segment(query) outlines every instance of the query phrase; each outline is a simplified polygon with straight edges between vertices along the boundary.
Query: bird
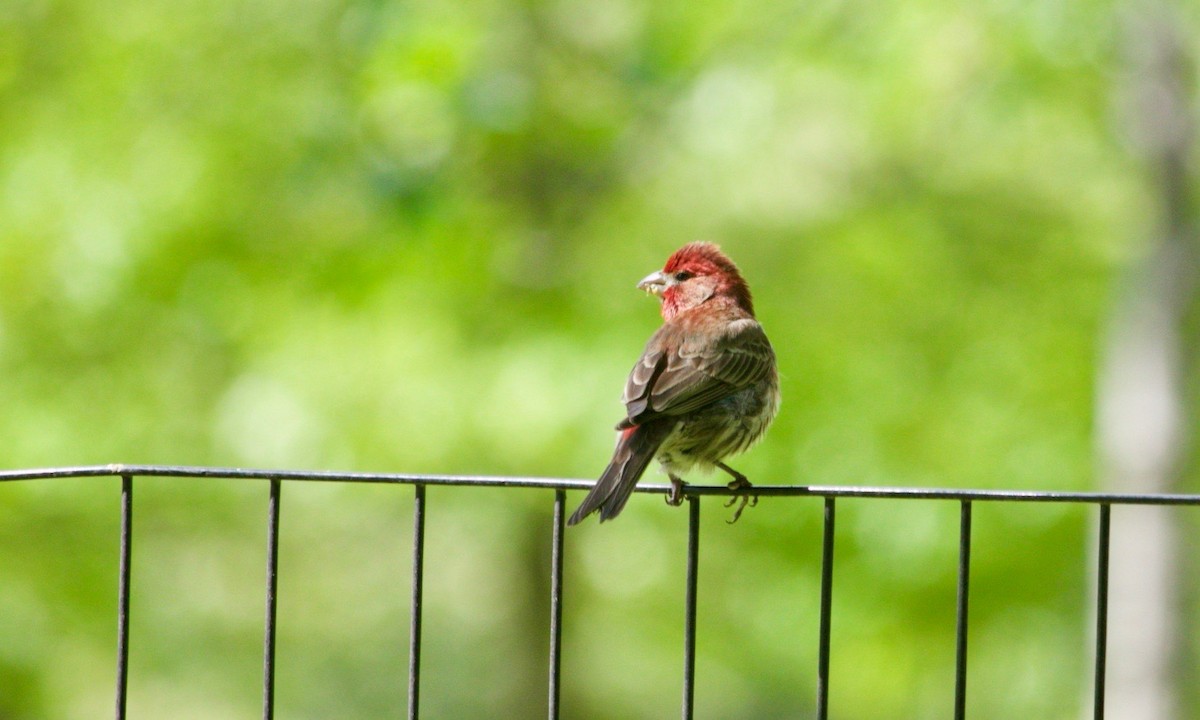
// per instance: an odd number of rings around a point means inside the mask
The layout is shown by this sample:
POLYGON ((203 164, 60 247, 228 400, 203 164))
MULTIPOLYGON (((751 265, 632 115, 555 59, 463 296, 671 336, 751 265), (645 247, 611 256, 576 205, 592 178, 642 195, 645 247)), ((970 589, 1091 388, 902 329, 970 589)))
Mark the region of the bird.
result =
MULTIPOLYGON (((761 438, 778 412, 781 400, 775 352, 755 314, 750 289, 734 262, 713 242, 690 242, 673 253, 662 268, 639 281, 636 287, 660 298, 663 324, 650 338, 627 378, 622 399, 627 414, 616 426, 618 436, 612 459, 567 523, 574 526, 597 510, 601 523, 619 515, 652 459, 657 460, 672 482, 666 501, 675 506, 682 504, 683 474, 691 470, 722 470, 733 478, 727 486, 734 491, 753 487, 746 476, 724 463, 724 459, 745 450, 761 438)), ((731 523, 738 519, 751 497, 744 493, 731 523)), ((734 495, 727 506, 740 499, 734 495)))

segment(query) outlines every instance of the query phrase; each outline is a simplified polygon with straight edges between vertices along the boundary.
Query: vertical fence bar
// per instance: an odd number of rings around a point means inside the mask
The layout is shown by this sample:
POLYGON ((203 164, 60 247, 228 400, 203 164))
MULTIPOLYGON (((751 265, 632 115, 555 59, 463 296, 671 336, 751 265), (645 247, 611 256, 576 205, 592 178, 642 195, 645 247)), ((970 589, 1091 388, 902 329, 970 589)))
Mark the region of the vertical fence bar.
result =
POLYGON ((126 713, 128 670, 128 654, 131 564, 132 498, 132 476, 122 475, 118 595, 117 671, 116 684, 115 714, 116 720, 124 720, 126 713))
POLYGON ((696 621, 697 607, 697 582, 700 499, 696 496, 688 496, 689 513, 685 604, 684 673, 682 708, 682 720, 692 720, 694 712, 696 621))
POLYGON ((419 713, 419 694, 423 576, 424 533, 425 519, 426 487, 420 483, 415 486, 413 542, 411 611, 410 626, 408 693, 409 698, 408 713, 409 720, 417 720, 419 713))
POLYGON ((563 541, 565 490, 556 489, 553 516, 551 566, 551 603, 548 716, 550 720, 557 720, 559 716, 561 657, 562 586, 563 582, 563 541))
POLYGON ((955 720, 965 720, 965 709, 967 672, 967 647, 971 534, 971 515, 972 509, 970 501, 961 501, 960 538, 957 597, 955 702, 954 716, 955 720))
POLYGON ((268 532, 266 582, 266 597, 263 670, 263 720, 271 720, 274 716, 275 661, 278 555, 281 480, 271 478, 268 513, 268 532))
POLYGON ((1105 694, 1106 672, 1109 565, 1110 524, 1111 506, 1106 503, 1100 505, 1097 557, 1097 595, 1095 639, 1094 720, 1103 720, 1105 712, 1105 694))
POLYGON ((828 715, 829 663, 830 657, 831 611, 834 552, 835 506, 834 497, 826 497, 824 503, 824 524, 821 577, 819 644, 818 655, 817 720, 827 720, 828 715))

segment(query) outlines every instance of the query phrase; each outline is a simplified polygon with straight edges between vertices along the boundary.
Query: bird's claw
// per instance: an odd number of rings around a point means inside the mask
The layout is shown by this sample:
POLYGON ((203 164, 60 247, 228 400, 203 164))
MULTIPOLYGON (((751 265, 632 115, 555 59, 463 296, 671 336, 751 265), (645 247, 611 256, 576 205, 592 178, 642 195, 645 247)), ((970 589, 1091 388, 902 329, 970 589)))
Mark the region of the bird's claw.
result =
MULTIPOLYGON (((727 524, 733 524, 737 522, 746 507, 755 507, 758 503, 758 495, 750 495, 743 494, 732 496, 723 506, 727 508, 739 504, 731 519, 727 521, 727 524)), ((743 475, 730 482, 727 486, 730 490, 735 491, 743 490, 754 487, 743 475)))
POLYGON ((683 493, 683 482, 673 477, 671 479, 671 489, 665 497, 665 501, 669 506, 676 507, 680 506, 683 502, 684 498, 683 493))

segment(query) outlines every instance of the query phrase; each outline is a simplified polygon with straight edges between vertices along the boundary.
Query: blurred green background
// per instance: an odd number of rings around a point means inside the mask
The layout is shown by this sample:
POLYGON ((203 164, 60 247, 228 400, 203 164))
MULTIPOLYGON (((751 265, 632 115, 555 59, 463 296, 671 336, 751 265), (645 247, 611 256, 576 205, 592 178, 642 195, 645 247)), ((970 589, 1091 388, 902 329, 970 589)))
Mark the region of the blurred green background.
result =
MULTIPOLYGON (((734 464, 756 482, 1059 489, 1094 489, 1093 400, 1099 343, 1121 279, 1148 249, 1158 225, 1156 193, 1120 108, 1128 73, 1119 5, 1109 2, 685 2, 230 0, 7 0, 0 8, 0 466, 15 468, 118 462, 374 471, 594 477, 608 460, 624 377, 659 316, 633 285, 687 240, 717 240, 742 267, 779 356, 785 405, 767 440, 734 464)), ((136 489, 130 717, 251 718, 259 713, 266 484, 139 479, 136 489)), ((406 488, 303 484, 283 487, 278 718, 394 717, 405 704, 411 491, 406 488)), ((551 492, 431 489, 422 708, 429 718, 535 717, 544 714, 551 492)), ((119 480, 90 479, 0 485, 0 719, 101 717, 112 712, 119 480)), ((957 504, 847 501, 840 504, 831 708, 838 719, 945 718, 952 708, 957 504)), ((732 527, 715 501, 703 507, 697 711, 701 718, 808 717, 815 687, 821 501, 765 499, 732 527)), ((972 718, 1075 718, 1090 705, 1087 554, 1094 518, 1086 507, 986 505, 976 508, 969 707, 972 718)), ((616 523, 576 527, 567 534, 564 718, 662 718, 678 713, 686 513, 639 494, 616 523)), ((1179 21, 1196 28, 1194 6, 1179 21)))

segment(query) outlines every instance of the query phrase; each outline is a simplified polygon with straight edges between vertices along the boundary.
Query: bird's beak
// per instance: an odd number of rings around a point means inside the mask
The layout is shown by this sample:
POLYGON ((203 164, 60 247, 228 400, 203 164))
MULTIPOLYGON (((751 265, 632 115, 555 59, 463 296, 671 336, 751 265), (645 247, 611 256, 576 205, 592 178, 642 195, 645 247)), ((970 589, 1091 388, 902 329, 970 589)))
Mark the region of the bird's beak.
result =
POLYGON ((661 295, 668 285, 667 279, 661 271, 657 271, 642 279, 637 285, 637 288, 655 295, 661 295))

